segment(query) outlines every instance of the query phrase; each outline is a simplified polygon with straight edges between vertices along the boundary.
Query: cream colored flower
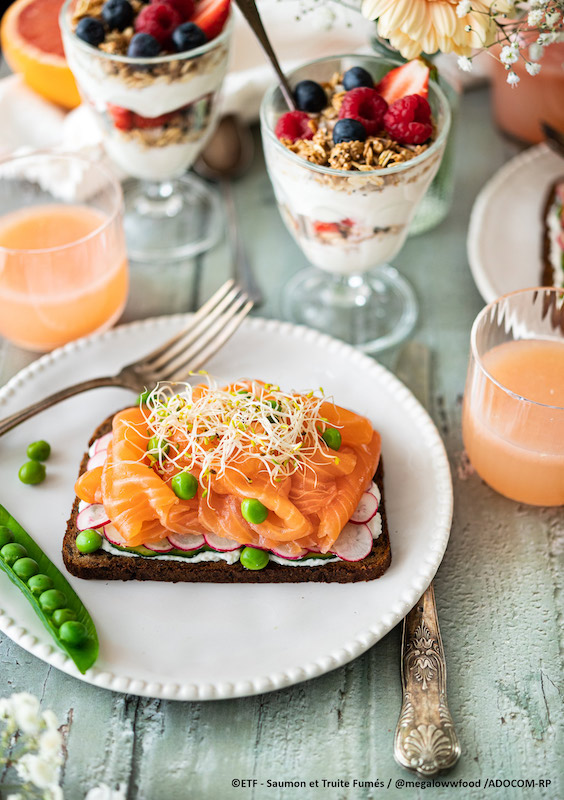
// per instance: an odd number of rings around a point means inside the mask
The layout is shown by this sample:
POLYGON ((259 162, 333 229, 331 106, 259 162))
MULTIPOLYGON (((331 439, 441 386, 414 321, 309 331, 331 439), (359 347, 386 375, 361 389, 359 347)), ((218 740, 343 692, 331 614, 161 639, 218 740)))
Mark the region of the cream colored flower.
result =
POLYGON ((385 38, 407 59, 415 58, 422 53, 432 54, 439 50, 446 53, 451 52, 464 56, 470 56, 473 50, 489 46, 495 40, 496 28, 491 15, 511 14, 514 10, 514 0, 471 0, 469 13, 461 17, 457 15, 458 0, 362 0, 362 14, 369 19, 378 21, 378 34, 385 38))

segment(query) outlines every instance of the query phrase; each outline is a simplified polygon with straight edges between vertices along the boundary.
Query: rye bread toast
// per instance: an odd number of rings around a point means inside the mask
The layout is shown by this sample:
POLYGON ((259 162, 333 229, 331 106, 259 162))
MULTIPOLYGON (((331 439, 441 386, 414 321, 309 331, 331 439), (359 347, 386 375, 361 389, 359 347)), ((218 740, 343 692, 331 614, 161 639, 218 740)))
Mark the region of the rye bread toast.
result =
MULTIPOLYGON (((191 563, 189 557, 182 562, 168 560, 157 557, 128 557, 112 554, 102 550, 89 554, 79 553, 75 542, 78 531, 76 526, 79 499, 75 498, 63 542, 63 561, 71 574, 84 579, 186 582, 235 583, 288 583, 303 582, 344 583, 373 580, 383 575, 391 564, 391 552, 384 499, 383 466, 381 458, 375 478, 381 494, 379 510, 382 520, 382 533, 374 542, 372 550, 362 561, 354 562, 339 561, 313 566, 293 566, 283 565, 270 561, 264 569, 256 571, 246 569, 238 562, 230 564, 223 561, 191 563)), ((113 417, 109 417, 95 431, 88 445, 111 430, 113 417)), ((79 475, 85 471, 89 456, 86 451, 80 466, 79 475)))

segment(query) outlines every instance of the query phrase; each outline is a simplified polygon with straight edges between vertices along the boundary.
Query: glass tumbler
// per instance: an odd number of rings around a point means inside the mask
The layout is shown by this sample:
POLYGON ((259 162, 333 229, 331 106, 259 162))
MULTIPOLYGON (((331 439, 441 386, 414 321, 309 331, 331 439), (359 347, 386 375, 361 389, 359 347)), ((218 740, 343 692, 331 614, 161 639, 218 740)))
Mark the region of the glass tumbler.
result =
POLYGON ((472 465, 483 480, 498 492, 514 500, 533 505, 553 506, 564 505, 564 293, 555 287, 524 290, 502 297, 481 310, 472 327, 470 360, 463 405, 463 441, 472 465))
MULTIPOLYGON (((450 122, 449 105, 441 89, 431 81, 429 99, 436 125, 436 137, 427 149, 406 162, 364 171, 343 170, 317 165, 293 153, 278 140, 274 131, 277 120, 288 109, 279 88, 275 85, 266 94, 261 105, 261 127, 266 163, 280 212, 288 229, 313 267, 302 271, 287 285, 283 299, 283 313, 287 318, 327 332, 368 352, 375 352, 396 345, 411 332, 417 317, 417 303, 411 286, 389 263, 397 255, 404 243, 414 214, 439 167, 446 143, 450 122)), ((361 66, 369 72, 376 84, 398 62, 375 56, 345 55, 309 62, 289 75, 291 86, 304 79, 324 82, 354 66, 361 66)))
POLYGON ((119 182, 103 167, 77 155, 42 152, 0 160, 0 334, 23 348, 39 351, 47 351, 82 336, 108 328, 119 319, 126 302, 128 289, 128 272, 123 224, 123 199, 119 182))
POLYGON ((139 261, 167 261, 191 257, 212 247, 223 234, 223 220, 218 195, 194 175, 185 175, 207 143, 214 130, 219 93, 226 71, 233 23, 230 18, 221 34, 205 44, 189 51, 143 59, 109 53, 87 44, 72 31, 72 16, 77 0, 66 0, 61 10, 60 23, 66 57, 83 99, 94 112, 106 151, 117 167, 132 179, 124 184, 125 208, 125 227, 129 257, 139 261))

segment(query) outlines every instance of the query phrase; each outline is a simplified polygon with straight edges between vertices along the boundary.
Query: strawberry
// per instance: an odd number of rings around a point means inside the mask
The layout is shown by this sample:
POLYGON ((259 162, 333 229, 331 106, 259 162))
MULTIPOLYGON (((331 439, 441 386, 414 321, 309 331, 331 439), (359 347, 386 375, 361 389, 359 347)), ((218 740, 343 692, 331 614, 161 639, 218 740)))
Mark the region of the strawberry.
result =
POLYGON ((191 20, 202 29, 206 36, 208 41, 216 37, 222 30, 227 20, 229 13, 231 0, 197 0, 195 13, 191 20))
POLYGON ((175 114, 176 112, 173 111, 153 118, 144 117, 135 113, 133 116, 133 126, 142 129, 159 127, 169 122, 175 114))
POLYGON ((313 138, 313 131, 309 124, 309 115, 305 112, 297 110, 287 112, 280 117, 275 126, 275 134, 278 139, 288 139, 293 142, 299 139, 309 139, 313 138))
POLYGON ((430 72, 429 66, 421 59, 415 59, 394 69, 387 73, 375 88, 382 95, 389 105, 406 96, 415 94, 428 98, 428 88, 430 72))
POLYGON ((315 232, 319 234, 332 233, 337 233, 339 230, 339 224, 335 222, 328 222, 314 221, 313 225, 315 232))
POLYGON ((108 103, 107 106, 107 110, 114 122, 114 127, 120 130, 129 131, 133 126, 133 113, 128 109, 108 103))

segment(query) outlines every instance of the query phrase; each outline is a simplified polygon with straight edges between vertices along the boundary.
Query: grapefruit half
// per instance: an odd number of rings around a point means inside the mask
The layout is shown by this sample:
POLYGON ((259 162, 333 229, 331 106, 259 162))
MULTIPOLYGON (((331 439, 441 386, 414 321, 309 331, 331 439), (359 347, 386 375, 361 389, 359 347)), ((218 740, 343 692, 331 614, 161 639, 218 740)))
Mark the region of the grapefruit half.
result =
POLYGON ((63 0, 17 0, 10 7, 3 18, 0 30, 0 36, 3 54, 10 68, 15 72, 21 74, 27 84, 42 96, 66 108, 73 108, 80 104, 80 97, 72 74, 66 63, 58 19, 63 0))

